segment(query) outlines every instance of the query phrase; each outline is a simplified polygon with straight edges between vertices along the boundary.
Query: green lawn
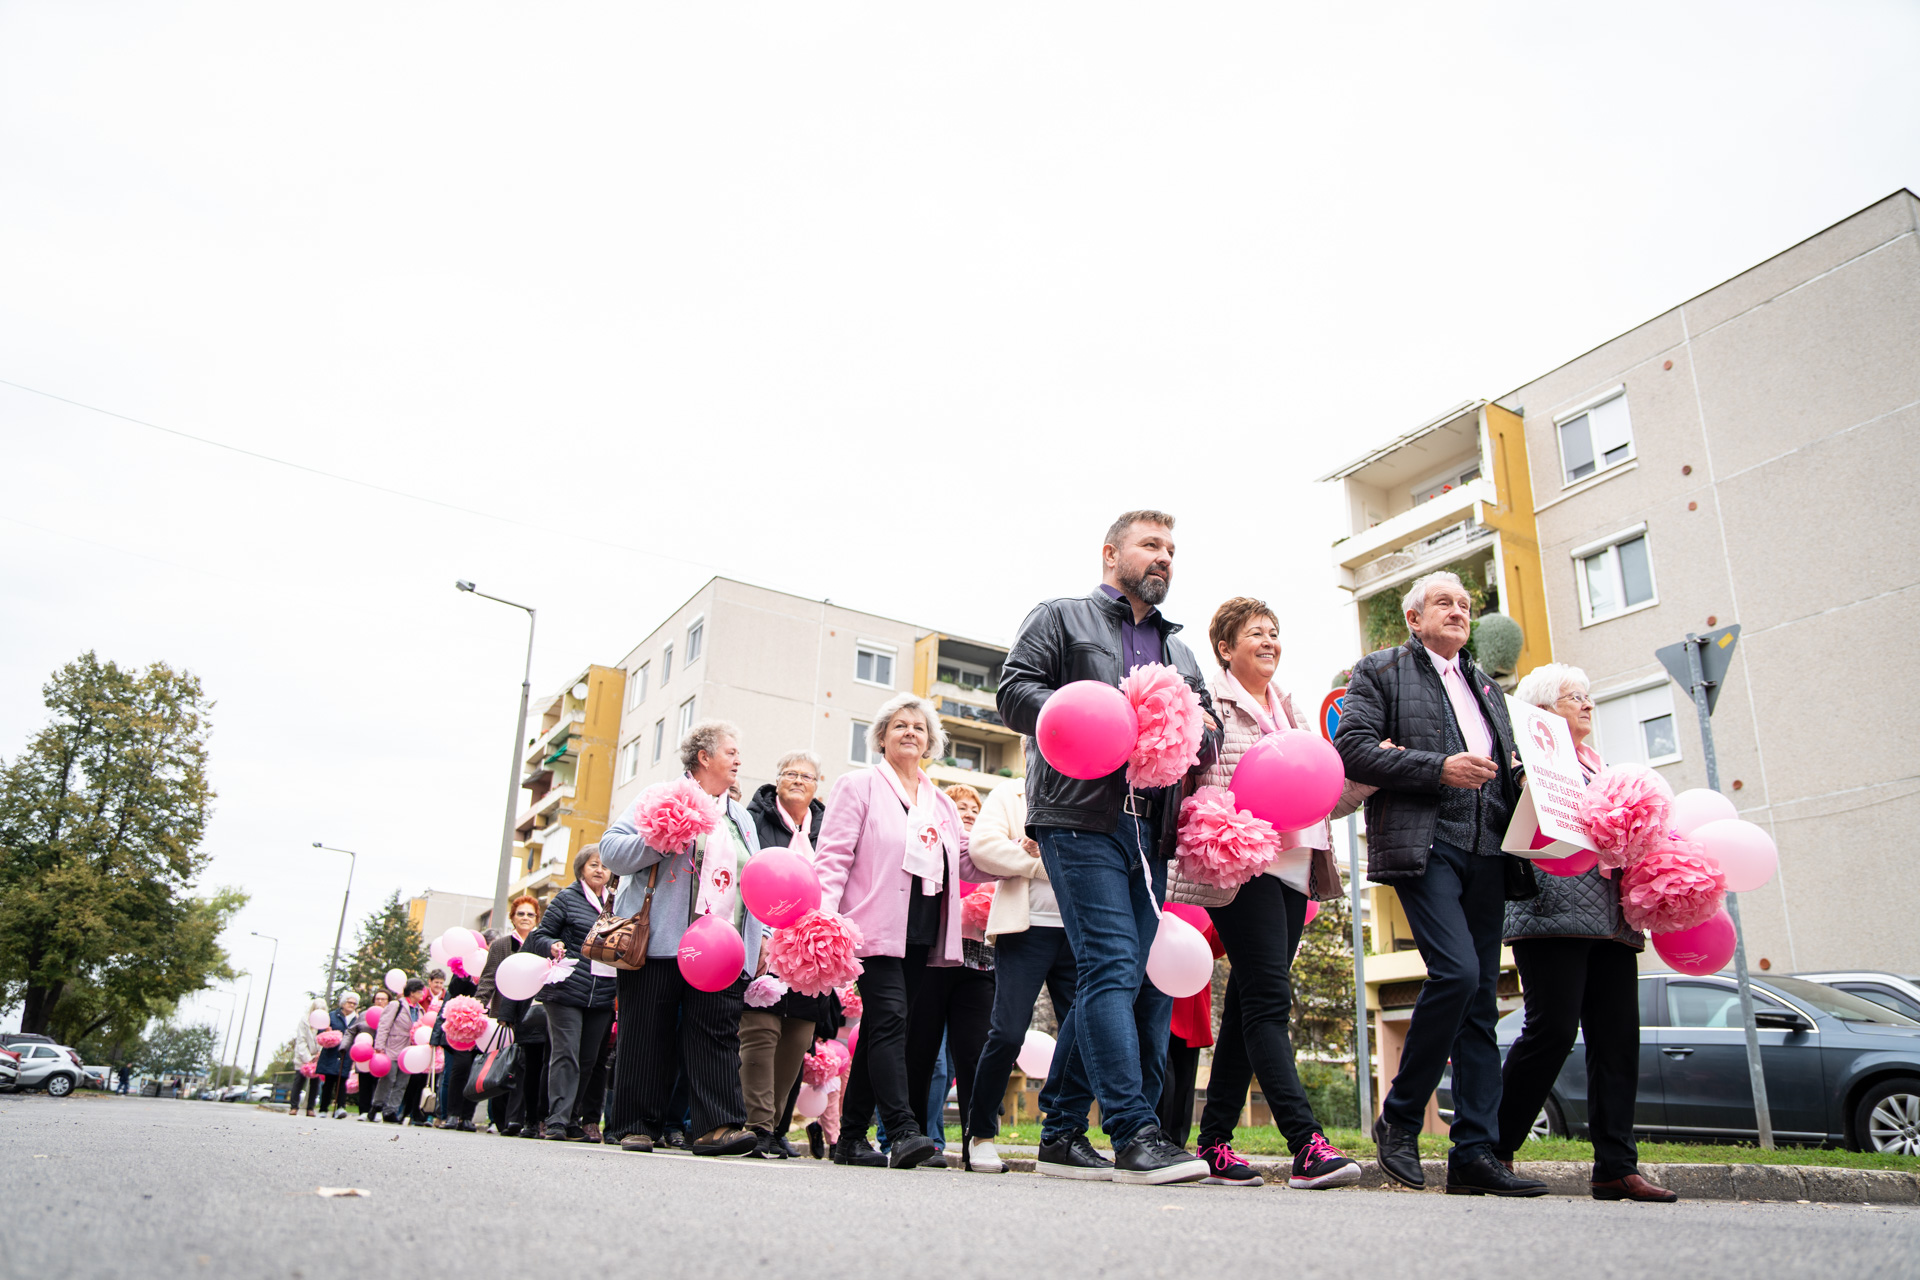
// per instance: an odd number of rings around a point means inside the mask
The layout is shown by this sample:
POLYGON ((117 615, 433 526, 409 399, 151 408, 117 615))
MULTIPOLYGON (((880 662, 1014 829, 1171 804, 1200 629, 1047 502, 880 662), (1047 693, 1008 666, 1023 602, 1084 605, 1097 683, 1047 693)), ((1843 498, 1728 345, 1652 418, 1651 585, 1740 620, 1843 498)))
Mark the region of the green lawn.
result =
MULTIPOLYGON (((1639 1146, 1642 1164, 1679 1163, 1729 1164, 1734 1163, 1766 1163, 1899 1170, 1920 1173, 1920 1157, 1789 1146, 1766 1152, 1750 1145, 1685 1144, 1644 1142, 1639 1146)), ((1547 1141, 1530 1141, 1519 1153, 1520 1160, 1592 1161, 1592 1145, 1584 1141, 1555 1139, 1547 1141)), ((1238 1128, 1233 1147, 1244 1156, 1284 1156, 1288 1150, 1277 1129, 1271 1126, 1238 1128)), ((1326 1134, 1329 1141, 1352 1156, 1369 1157, 1375 1153, 1371 1137, 1350 1129, 1331 1129, 1326 1134)), ((1006 1146, 1036 1146, 1039 1140, 1039 1125, 1026 1123, 1003 1127, 999 1141, 1006 1146)), ((1448 1142, 1443 1136, 1422 1134, 1419 1141, 1423 1157, 1443 1158, 1448 1142)), ((958 1126, 947 1126, 948 1144, 957 1144, 960 1136, 958 1126)), ((1096 1133, 1093 1137, 1096 1146, 1106 1147, 1106 1138, 1096 1133)))

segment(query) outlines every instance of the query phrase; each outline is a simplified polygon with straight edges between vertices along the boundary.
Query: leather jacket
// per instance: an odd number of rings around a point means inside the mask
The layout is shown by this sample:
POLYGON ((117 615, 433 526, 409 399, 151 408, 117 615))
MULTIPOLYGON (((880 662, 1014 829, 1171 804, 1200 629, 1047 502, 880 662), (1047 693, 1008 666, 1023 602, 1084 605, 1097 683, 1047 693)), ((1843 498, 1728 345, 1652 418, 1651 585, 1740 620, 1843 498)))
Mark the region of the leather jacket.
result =
MULTIPOLYGON (((1048 765, 1035 746, 1033 736, 1041 708, 1055 690, 1071 682, 1092 679, 1117 687, 1123 677, 1121 631, 1123 622, 1131 618, 1131 605, 1125 598, 1113 599, 1097 588, 1088 595, 1044 601, 1027 616, 1004 664, 996 700, 1003 722, 1026 736, 1026 828, 1059 827, 1106 832, 1115 830, 1128 791, 1124 767, 1103 778, 1082 781, 1065 776, 1048 765)), ((1208 686, 1190 649, 1174 636, 1181 628, 1155 609, 1146 620, 1160 631, 1163 659, 1179 671, 1216 724, 1203 735, 1197 768, 1203 770, 1217 759, 1223 738, 1208 686)), ((1177 813, 1183 786, 1134 793, 1152 805, 1157 834, 1156 855, 1171 857, 1177 840, 1177 813)))

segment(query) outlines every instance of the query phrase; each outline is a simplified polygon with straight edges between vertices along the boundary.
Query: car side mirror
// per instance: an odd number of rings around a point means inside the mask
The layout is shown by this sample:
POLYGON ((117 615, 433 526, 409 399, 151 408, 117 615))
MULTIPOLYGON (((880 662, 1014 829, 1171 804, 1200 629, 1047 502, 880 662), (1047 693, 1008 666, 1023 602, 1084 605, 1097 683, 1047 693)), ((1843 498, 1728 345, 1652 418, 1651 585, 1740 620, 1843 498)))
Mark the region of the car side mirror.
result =
POLYGON ((1813 1029, 1813 1024, 1798 1012, 1785 1010, 1755 1009, 1755 1022, 1757 1028, 1776 1029, 1791 1032, 1805 1032, 1813 1029))

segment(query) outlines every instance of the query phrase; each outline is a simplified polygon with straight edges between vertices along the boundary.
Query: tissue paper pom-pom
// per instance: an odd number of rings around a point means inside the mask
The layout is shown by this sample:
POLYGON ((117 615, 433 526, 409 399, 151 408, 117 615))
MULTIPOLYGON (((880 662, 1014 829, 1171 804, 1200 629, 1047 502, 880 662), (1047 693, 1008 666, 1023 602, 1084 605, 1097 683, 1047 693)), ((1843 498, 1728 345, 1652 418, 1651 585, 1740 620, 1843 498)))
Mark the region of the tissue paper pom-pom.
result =
POLYGON ((815 1051, 807 1054, 803 1060, 801 1077, 804 1083, 815 1088, 823 1088, 827 1082, 838 1074, 838 1061, 826 1053, 815 1051))
POLYGON ((340 1031, 331 1029, 320 1032, 316 1037, 316 1043, 323 1048, 337 1048, 342 1042, 343 1036, 340 1031))
POLYGON ((466 978, 470 976, 467 971, 463 957, 458 955, 448 956, 445 963, 448 970, 456 976, 466 978))
POLYGON ((845 1022, 858 1022, 862 1019, 864 1005, 863 998, 856 986, 844 986, 835 992, 840 1002, 845 1022))
POLYGON ((1153 788, 1174 785, 1196 764, 1203 731, 1202 707, 1198 696, 1174 668, 1158 662, 1140 666, 1120 681, 1119 688, 1134 708, 1140 731, 1128 763, 1126 779, 1130 786, 1153 788))
POLYGON ((1178 834, 1177 856, 1180 873, 1190 880, 1221 888, 1237 888, 1268 868, 1279 854, 1278 833, 1270 823, 1248 812, 1236 810, 1231 793, 1221 787, 1202 786, 1182 804, 1178 834))
POLYGON ((485 1007, 475 998, 468 996, 457 996, 448 1001, 440 1019, 447 1044, 457 1050, 469 1049, 485 1034, 487 1019, 485 1007))
POLYGON ((962 900, 962 919, 963 927, 976 933, 984 933, 993 900, 993 885, 989 883, 977 889, 962 900))
POLYGON ((697 836, 709 833, 716 828, 718 817, 711 798, 689 777, 684 778, 647 787, 635 805, 634 824, 650 848, 662 851, 678 851, 692 843, 697 836))
POLYGON ((299 1064, 296 1068, 297 1073, 303 1077, 310 1078, 314 1077, 317 1071, 317 1067, 315 1062, 310 1060, 299 1064))
POLYGON ((1714 916, 1722 907, 1725 897, 1725 877, 1697 843, 1684 838, 1668 836, 1641 855, 1623 874, 1620 889, 1624 917, 1629 926, 1655 933, 1667 933, 1695 928, 1714 916))
POLYGON ((1595 844, 1599 866, 1610 869, 1627 865, 1667 835, 1673 795, 1665 780, 1647 766, 1622 765, 1605 768, 1586 786, 1578 805, 1578 818, 1595 844))
POLYGON ((752 1008, 767 1008, 777 1004, 789 989, 786 983, 772 974, 763 974, 748 984, 743 997, 745 1005, 752 1008))
POLYGON ((832 1061, 834 1073, 838 1075, 844 1075, 851 1069, 852 1053, 845 1042, 836 1039, 819 1042, 815 1050, 832 1061))
POLYGON ((858 977, 864 969, 855 952, 864 939, 857 925, 840 915, 814 908, 788 927, 771 932, 764 945, 770 970, 803 996, 819 996, 858 977))

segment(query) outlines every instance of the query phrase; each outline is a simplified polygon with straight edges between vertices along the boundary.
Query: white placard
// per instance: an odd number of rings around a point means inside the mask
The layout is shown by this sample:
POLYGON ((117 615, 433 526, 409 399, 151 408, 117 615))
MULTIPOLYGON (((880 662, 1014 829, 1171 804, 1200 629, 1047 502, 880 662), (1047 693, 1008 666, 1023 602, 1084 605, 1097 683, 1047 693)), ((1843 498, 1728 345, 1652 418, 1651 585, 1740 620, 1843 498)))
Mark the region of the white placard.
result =
POLYGON ((1594 847, 1578 818, 1578 804, 1586 785, 1567 722, 1559 715, 1508 698, 1508 707, 1517 747, 1527 775, 1527 783, 1501 846, 1504 851, 1535 859, 1559 859, 1594 847))

